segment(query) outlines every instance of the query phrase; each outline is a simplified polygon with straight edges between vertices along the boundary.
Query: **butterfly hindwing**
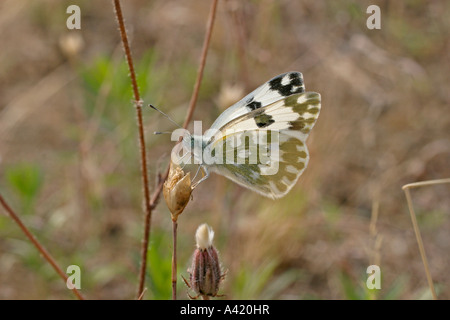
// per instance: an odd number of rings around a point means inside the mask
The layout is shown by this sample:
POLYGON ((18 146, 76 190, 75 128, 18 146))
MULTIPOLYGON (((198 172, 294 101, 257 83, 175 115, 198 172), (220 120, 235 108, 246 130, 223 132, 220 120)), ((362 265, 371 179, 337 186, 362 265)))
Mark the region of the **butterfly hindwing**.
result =
MULTIPOLYGON (((211 170, 225 176, 239 184, 272 198, 278 198, 283 196, 291 189, 307 166, 309 159, 309 154, 305 142, 319 115, 320 109, 320 94, 312 92, 295 93, 264 106, 244 113, 227 122, 220 128, 219 133, 211 137, 205 137, 206 152, 210 152, 214 155, 222 151, 222 161, 218 164, 212 165, 211 170), (265 153, 271 156, 264 158, 265 153)), ((273 78, 282 80, 277 83, 283 84, 282 79, 290 74, 273 78)), ((288 89, 281 89, 287 93, 288 89)))

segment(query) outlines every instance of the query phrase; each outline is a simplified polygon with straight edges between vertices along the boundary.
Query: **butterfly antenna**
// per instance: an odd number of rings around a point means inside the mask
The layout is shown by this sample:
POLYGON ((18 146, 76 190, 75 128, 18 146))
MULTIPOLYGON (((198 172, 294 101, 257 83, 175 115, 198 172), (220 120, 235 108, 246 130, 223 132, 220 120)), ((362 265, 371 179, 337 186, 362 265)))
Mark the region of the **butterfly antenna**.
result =
MULTIPOLYGON (((148 106, 153 109, 157 111, 163 115, 170 121, 177 126, 177 127, 182 128, 179 124, 174 121, 171 117, 162 111, 150 104, 148 106)), ((154 133, 157 134, 161 134, 159 133, 154 133)))

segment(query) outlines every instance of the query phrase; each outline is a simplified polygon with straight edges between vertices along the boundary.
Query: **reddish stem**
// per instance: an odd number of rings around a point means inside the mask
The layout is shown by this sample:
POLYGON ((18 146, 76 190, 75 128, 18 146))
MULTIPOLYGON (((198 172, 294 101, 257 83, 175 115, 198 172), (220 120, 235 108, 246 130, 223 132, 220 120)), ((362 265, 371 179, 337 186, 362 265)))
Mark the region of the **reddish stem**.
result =
POLYGON ((145 146, 145 139, 142 112, 142 101, 141 101, 134 68, 133 61, 124 22, 121 6, 119 0, 114 0, 114 6, 118 23, 123 46, 127 62, 129 69, 131 82, 134 95, 139 136, 140 159, 142 183, 144 196, 145 206, 144 229, 144 234, 142 239, 141 254, 141 262, 139 276, 139 282, 137 295, 138 299, 143 293, 145 282, 145 277, 147 262, 148 241, 150 236, 152 208, 150 201, 150 195, 147 170, 147 160, 145 146))
POLYGON ((193 115, 196 104, 201 83, 202 79, 208 51, 211 37, 215 18, 216 11, 218 0, 214 0, 211 7, 207 24, 207 28, 202 50, 199 67, 197 71, 197 78, 195 83, 193 92, 186 117, 183 126, 186 129, 193 115))
POLYGON ((172 263, 172 300, 177 300, 176 295, 176 291, 177 279, 176 274, 177 276, 177 262, 176 264, 177 258, 176 252, 177 234, 177 222, 176 220, 172 220, 172 228, 173 242, 172 263))
MULTIPOLYGON (((56 262, 50 254, 39 242, 36 238, 20 219, 19 217, 6 202, 0 194, 0 202, 1 204, 11 217, 17 224, 28 238, 41 254, 44 258, 44 259, 48 261, 53 268, 64 281, 66 285, 67 283, 68 277, 63 271, 57 264, 56 262)), ((79 291, 75 288, 71 289, 79 300, 83 300, 85 299, 79 291)))

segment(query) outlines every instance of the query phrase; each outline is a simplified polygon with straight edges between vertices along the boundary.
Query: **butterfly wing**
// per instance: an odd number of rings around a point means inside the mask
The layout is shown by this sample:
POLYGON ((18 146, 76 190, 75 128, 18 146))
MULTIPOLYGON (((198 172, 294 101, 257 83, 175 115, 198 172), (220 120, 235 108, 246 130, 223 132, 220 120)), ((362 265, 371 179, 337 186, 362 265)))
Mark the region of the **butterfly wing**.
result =
MULTIPOLYGON (((299 72, 289 72, 278 75, 259 87, 223 112, 216 120, 211 127, 211 129, 217 129, 221 128, 231 121, 257 109, 259 109, 294 94, 303 93, 305 90, 303 78, 302 74, 299 72)), ((212 138, 206 134, 205 139, 212 138)))
POLYGON ((219 130, 217 134, 208 139, 206 151, 214 155, 220 154, 221 160, 219 164, 215 164, 208 167, 213 171, 222 175, 241 185, 270 198, 279 198, 288 193, 305 169, 309 160, 309 154, 305 142, 319 115, 320 109, 320 94, 313 92, 306 92, 289 95, 283 99, 245 113, 224 124, 219 130), (234 141, 234 145, 230 145, 229 141, 234 141))

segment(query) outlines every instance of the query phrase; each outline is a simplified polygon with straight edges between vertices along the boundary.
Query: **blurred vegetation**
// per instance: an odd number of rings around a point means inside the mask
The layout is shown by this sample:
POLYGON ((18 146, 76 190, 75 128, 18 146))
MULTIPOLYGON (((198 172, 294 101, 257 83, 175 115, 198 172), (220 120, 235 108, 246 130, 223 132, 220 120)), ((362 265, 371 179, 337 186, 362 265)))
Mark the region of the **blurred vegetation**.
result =
MULTIPOLYGON (((382 30, 367 30, 366 25, 368 1, 265 0, 244 2, 229 0, 220 2, 194 120, 203 120, 204 131, 226 107, 275 75, 292 70, 303 72, 307 90, 321 92, 323 104, 320 118, 308 141, 311 162, 296 186, 286 197, 276 201, 265 199, 221 177, 213 176, 194 190, 193 199, 179 219, 178 272, 186 278, 194 243, 194 231, 204 221, 213 227, 226 278, 219 293, 226 299, 430 299, 429 291, 401 186, 408 182, 450 177, 450 120, 446 113, 450 100, 448 88, 450 9, 449 1, 386 1, 381 3, 382 30), (379 264, 382 271, 382 290, 366 289, 367 265, 379 264), (373 202, 380 202, 378 219, 373 221, 373 202)), ((0 192, 64 269, 74 263, 82 269, 82 292, 89 299, 132 299, 136 293, 143 222, 142 199, 136 126, 129 77, 111 4, 98 1, 42 1, 36 4, 24 1, 6 1, 0 12, 0 39, 5 45, 0 54, 0 192), (66 7, 78 3, 82 12, 82 30, 66 30, 66 7)), ((143 103, 151 103, 182 123, 194 84, 209 6, 202 0, 188 1, 122 1, 143 103)), ((0 299, 70 299, 74 298, 10 219, 0 214, 0 299)), ((439 298, 448 299, 450 231, 448 185, 414 190, 412 194, 439 298)), ((171 220, 163 200, 154 211, 148 261, 146 299, 169 299, 171 295, 171 220)), ((173 131, 174 125, 146 106, 144 110, 151 190, 166 167, 173 144, 169 135, 153 135, 153 131, 173 131)), ((179 276, 178 296, 185 300, 188 289, 179 276)))
POLYGON ((30 214, 33 208, 43 181, 43 175, 41 169, 37 166, 32 164, 22 163, 23 164, 18 164, 6 170, 5 174, 7 183, 11 189, 19 198, 19 202, 22 206, 20 209, 23 214, 30 214))

